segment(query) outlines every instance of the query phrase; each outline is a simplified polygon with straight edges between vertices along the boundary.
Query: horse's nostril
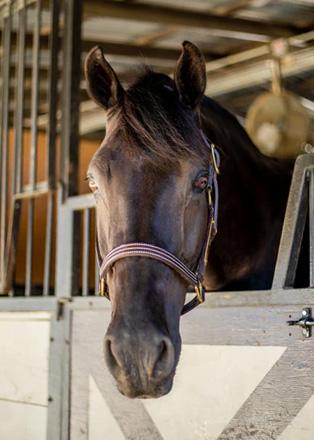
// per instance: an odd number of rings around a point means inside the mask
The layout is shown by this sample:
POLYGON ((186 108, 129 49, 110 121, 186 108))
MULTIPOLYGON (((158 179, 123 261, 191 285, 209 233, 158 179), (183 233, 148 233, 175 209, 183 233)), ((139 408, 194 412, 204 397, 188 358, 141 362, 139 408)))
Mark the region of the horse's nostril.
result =
POLYGON ((165 336, 161 341, 159 345, 159 350, 158 354, 154 368, 153 374, 155 377, 166 376, 172 371, 175 360, 174 348, 172 343, 170 339, 165 336))
POLYGON ((105 356, 107 363, 108 367, 109 365, 110 370, 113 370, 120 366, 116 355, 114 354, 113 347, 111 339, 107 337, 105 340, 104 348, 105 356))

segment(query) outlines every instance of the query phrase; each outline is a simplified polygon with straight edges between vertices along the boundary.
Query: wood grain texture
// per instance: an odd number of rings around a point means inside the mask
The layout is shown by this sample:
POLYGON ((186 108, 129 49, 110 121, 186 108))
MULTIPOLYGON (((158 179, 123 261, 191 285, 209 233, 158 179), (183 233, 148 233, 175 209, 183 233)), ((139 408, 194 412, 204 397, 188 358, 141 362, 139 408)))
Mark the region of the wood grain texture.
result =
POLYGON ((185 343, 192 344, 221 345, 272 346, 280 346, 284 347, 293 346, 297 341, 301 341, 304 348, 311 344, 310 340, 304 340, 301 329, 297 327, 289 327, 286 321, 290 319, 295 320, 301 318, 302 307, 295 305, 290 306, 241 307, 202 309, 196 310, 188 316, 181 320, 181 329, 182 339, 185 343))
POLYGON ((265 440, 276 439, 280 434, 296 416, 308 401, 314 393, 314 340, 304 348, 303 343, 297 343, 286 351, 279 360, 264 378, 260 384, 251 395, 219 437, 219 440, 265 440))
MULTIPOLYGON (((74 311, 73 316, 72 340, 71 377, 71 405, 70 440, 88 440, 88 409, 89 393, 88 384, 89 374, 93 377, 98 387, 127 440, 161 440, 162 438, 157 428, 140 400, 131 400, 122 396, 117 390, 113 380, 105 365, 103 357, 103 336, 110 319, 110 311, 74 311)), ((111 438, 108 431, 108 440, 111 438)))
MULTIPOLYGON (((181 332, 183 343, 201 345, 268 346, 288 347, 284 353, 243 405, 221 434, 218 440, 276 439, 300 411, 314 393, 314 338, 304 339, 301 329, 297 327, 288 327, 286 320, 301 318, 302 307, 298 304, 290 305, 273 305, 253 307, 231 307, 199 308, 181 320, 181 332)), ((107 303, 96 300, 81 301, 65 306, 71 308, 73 316, 71 370, 71 439, 79 440, 88 439, 88 375, 92 376, 126 439, 162 439, 158 429, 140 401, 130 401, 118 393, 111 377, 104 364, 103 355, 102 339, 110 319, 110 310, 107 303)), ((314 299, 310 305, 314 306, 314 299)))

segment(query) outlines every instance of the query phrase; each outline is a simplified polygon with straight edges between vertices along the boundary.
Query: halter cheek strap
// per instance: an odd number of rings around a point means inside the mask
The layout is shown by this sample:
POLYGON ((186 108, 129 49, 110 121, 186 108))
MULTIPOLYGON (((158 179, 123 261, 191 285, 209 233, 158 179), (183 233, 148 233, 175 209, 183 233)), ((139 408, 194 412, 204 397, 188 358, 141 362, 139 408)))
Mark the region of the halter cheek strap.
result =
POLYGON ((214 144, 209 144, 203 133, 202 133, 204 140, 210 149, 212 162, 209 168, 209 175, 207 191, 208 203, 208 219, 206 237, 197 266, 196 271, 192 271, 189 267, 178 258, 167 250, 151 244, 138 242, 123 244, 114 248, 103 258, 101 256, 97 236, 96 239, 96 253, 99 267, 100 277, 100 290, 99 294, 110 299, 105 280, 108 272, 117 261, 125 258, 134 257, 140 257, 154 259, 166 265, 176 272, 186 281, 195 287, 195 297, 183 307, 181 314, 184 314, 191 310, 205 300, 205 289, 202 284, 208 259, 210 245, 217 232, 218 208, 218 192, 217 175, 219 171, 220 160, 218 152, 215 148, 214 144))

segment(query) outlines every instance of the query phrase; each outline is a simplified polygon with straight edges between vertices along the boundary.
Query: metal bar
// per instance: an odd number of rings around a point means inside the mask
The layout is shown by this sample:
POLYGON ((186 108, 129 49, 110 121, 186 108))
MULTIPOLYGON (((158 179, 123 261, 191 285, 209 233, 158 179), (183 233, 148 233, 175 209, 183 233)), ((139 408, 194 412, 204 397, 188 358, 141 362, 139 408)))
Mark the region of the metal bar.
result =
POLYGON ((312 169, 309 174, 309 249, 310 255, 309 254, 310 269, 309 278, 310 287, 314 287, 314 170, 312 169))
POLYGON ((89 288, 89 270, 90 248, 90 209, 84 209, 83 226, 83 257, 82 288, 82 295, 87 296, 89 291, 88 286, 89 288))
MULTIPOLYGON (((18 13, 18 36, 17 59, 17 65, 15 105, 14 150, 13 163, 12 186, 12 196, 21 189, 22 184, 23 156, 23 124, 24 102, 24 71, 25 49, 26 15, 25 4, 23 0, 22 7, 18 13)), ((4 284, 6 289, 12 295, 14 294, 13 289, 13 282, 15 269, 16 253, 21 211, 21 201, 13 199, 12 203, 10 219, 8 226, 7 240, 6 244, 5 279, 4 284)))
POLYGON ((69 208, 70 209, 74 211, 78 210, 82 210, 86 208, 93 208, 96 206, 95 201, 95 197, 91 194, 83 194, 85 195, 81 195, 73 197, 69 197, 66 202, 66 203, 69 208))
POLYGON ((52 233, 53 210, 54 204, 54 195, 50 192, 48 195, 47 202, 46 225, 45 248, 45 260, 44 271, 43 296, 49 296, 50 287, 51 267, 51 255, 52 233))
MULTIPOLYGON (((31 121, 31 131, 30 154, 30 168, 29 173, 30 185, 34 191, 36 184, 37 147, 38 139, 38 128, 37 123, 39 99, 39 90, 38 86, 39 82, 40 41, 41 13, 41 0, 38 0, 36 4, 35 13, 34 40, 33 39, 32 82, 32 98, 31 121)), ((28 206, 27 237, 26 258, 26 271, 25 296, 29 296, 31 294, 32 282, 32 269, 33 247, 33 233, 34 211, 34 200, 30 199, 28 206)))
POLYGON ((52 297, 48 298, 38 297, 32 297, 28 298, 22 297, 18 297, 14 298, 0 298, 0 311, 2 312, 9 311, 7 312, 14 311, 12 312, 23 311, 55 311, 57 307, 57 299, 52 297))
POLYGON ((36 181, 36 172, 38 133, 37 119, 38 115, 39 95, 39 73, 40 51, 40 38, 41 16, 41 0, 37 0, 35 12, 36 13, 35 20, 33 46, 32 73, 32 98, 31 121, 31 131, 30 154, 30 184, 34 190, 36 181))
POLYGON ((73 223, 73 227, 72 234, 73 232, 72 251, 72 259, 71 282, 71 296, 75 296, 79 295, 80 283, 80 267, 81 245, 81 229, 82 211, 74 211, 72 218, 73 223))
POLYGON ((33 243, 34 209, 34 200, 30 199, 28 202, 27 230, 26 254, 26 268, 25 291, 25 296, 27 297, 31 295, 32 281, 32 267, 33 247, 33 243))
POLYGON ((65 4, 64 30, 65 34, 63 52, 64 60, 66 60, 63 71, 62 87, 63 91, 62 114, 62 121, 61 162, 61 176, 63 184, 63 201, 69 196, 77 194, 78 188, 78 162, 79 140, 79 112, 81 65, 81 28, 82 6, 82 0, 68 0, 65 4))
POLYGON ((50 3, 50 8, 51 32, 49 40, 49 62, 48 85, 47 94, 48 98, 47 102, 49 110, 47 132, 47 168, 46 173, 49 184, 49 188, 55 189, 55 168, 57 128, 57 115, 58 93, 58 65, 59 43, 59 26, 60 4, 60 0, 52 0, 50 3))
POLYGON ((95 254, 95 287, 94 294, 95 296, 99 296, 99 269, 97 261, 97 258, 95 254))
POLYGON ((99 296, 99 288, 100 290, 99 282, 100 284, 99 275, 99 265, 97 255, 96 244, 97 224, 97 216, 96 209, 93 209, 94 229, 93 244, 94 242, 94 254, 95 252, 94 265, 95 287, 94 294, 95 296, 99 296))
POLYGON ((72 268, 73 264, 72 260, 73 254, 72 255, 73 242, 72 244, 73 236, 73 212, 68 208, 66 204, 61 203, 62 193, 60 189, 57 195, 59 199, 58 202, 58 207, 56 239, 56 260, 55 283, 55 288, 56 296, 61 297, 71 297, 72 283, 72 268))
MULTIPOLYGON (((4 57, 8 62, 3 63, 2 70, 3 85, 2 90, 2 109, 1 140, 0 144, 1 182, 0 221, 0 284, 2 284, 5 277, 6 268, 5 265, 5 245, 7 229, 7 206, 8 188, 7 184, 8 180, 8 172, 9 128, 9 70, 11 51, 11 26, 12 22, 11 11, 11 1, 8 5, 8 15, 4 20, 4 41, 3 46, 4 57)), ((0 290, 3 290, 1 285, 0 290)))
POLYGON ((275 270, 272 288, 277 288, 292 287, 294 284, 298 260, 300 252, 305 224, 307 216, 308 202, 308 187, 305 183, 306 170, 314 165, 314 155, 309 154, 305 154, 298 157, 296 161, 291 184, 285 216, 280 243, 275 270))
POLYGON ((14 165, 13 188, 13 194, 21 191, 23 176, 22 178, 23 166, 23 124, 24 102, 24 79, 25 43, 26 21, 26 17, 25 2, 23 1, 24 7, 19 10, 18 17, 18 56, 17 67, 16 90, 16 99, 15 122, 14 154, 14 165))
MULTIPOLYGON (((4 0, 0 1, 0 17, 7 17, 9 14, 7 6, 8 6, 8 3, 12 3, 12 7, 11 8, 12 14, 14 14, 18 13, 20 9, 24 8, 24 2, 11 0, 4 0)), ((38 0, 25 0, 25 4, 27 7, 31 5, 37 1, 38 0)))
POLYGON ((39 197, 47 194, 51 191, 50 190, 43 188, 36 189, 36 187, 33 191, 23 192, 16 194, 13 197, 14 200, 18 200, 29 199, 39 197))
POLYGON ((9 292, 10 296, 14 296, 13 284, 15 272, 16 254, 20 221, 21 211, 21 201, 13 201, 11 214, 8 229, 8 234, 7 247, 8 251, 6 263, 6 276, 4 280, 4 285, 7 292, 9 292))

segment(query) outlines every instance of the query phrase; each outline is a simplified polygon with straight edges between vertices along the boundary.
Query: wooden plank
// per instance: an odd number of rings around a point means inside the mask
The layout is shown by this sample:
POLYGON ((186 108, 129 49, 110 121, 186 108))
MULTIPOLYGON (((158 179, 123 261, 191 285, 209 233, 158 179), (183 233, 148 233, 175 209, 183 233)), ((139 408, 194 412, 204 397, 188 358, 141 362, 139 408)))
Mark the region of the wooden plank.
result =
MULTIPOLYGON (((213 292, 207 292, 205 302, 198 307, 196 311, 205 309, 220 308, 252 307, 273 306, 293 306, 298 305, 302 308, 303 305, 314 303, 314 298, 313 289, 307 288, 309 289, 283 289, 260 291, 226 292, 221 291, 213 292)), ((103 310, 106 309, 111 309, 111 304, 106 298, 91 297, 88 299, 79 297, 75 297, 73 301, 72 307, 76 309, 81 309, 98 308, 103 310)), ((194 293, 187 293, 186 301, 192 299, 194 293)))
MULTIPOLYGON (((280 358, 239 410, 218 439, 222 440, 252 439, 259 440, 276 439, 300 411, 314 393, 314 338, 303 339, 300 328, 289 328, 286 323, 286 318, 297 319, 301 312, 298 306, 282 306, 278 307, 245 307, 206 309, 198 309, 181 320, 182 340, 184 344, 201 345, 269 346, 288 347, 280 358)), ((142 407, 135 406, 116 392, 109 375, 103 365, 102 348, 103 333, 110 320, 110 311, 97 308, 91 301, 84 301, 89 311, 78 308, 73 304, 66 306, 73 310, 73 322, 72 375, 71 399, 72 403, 71 438, 85 440, 88 429, 87 413, 88 387, 86 376, 91 374, 120 427, 128 439, 151 438, 159 438, 157 428, 149 422, 150 416, 144 412, 142 407)))
MULTIPOLYGON (((70 439, 77 440, 88 440, 88 386, 89 374, 93 377, 98 387, 109 406, 112 414, 117 421, 126 439, 141 440, 139 439, 162 440, 160 433, 150 417, 143 404, 140 400, 130 400, 117 393, 116 389, 109 372, 104 366, 102 344, 103 332, 104 326, 109 324, 110 316, 109 310, 105 315, 101 312, 91 312, 73 311, 72 343, 71 376, 71 404, 70 439)), ((108 440, 110 437, 110 433, 108 433, 108 440)))
POLYGON ((235 33, 234 37, 241 38, 240 34, 245 35, 247 39, 250 35, 253 41, 259 35, 270 37, 288 37, 293 35, 294 31, 293 27, 285 27, 279 24, 275 25, 271 22, 263 23, 259 21, 248 20, 237 18, 219 16, 212 14, 174 8, 141 3, 133 3, 130 5, 125 2, 108 1, 98 0, 93 0, 84 4, 84 12, 86 16, 102 16, 148 22, 156 22, 164 24, 202 28, 207 28, 211 30, 215 30, 224 31, 226 35, 230 37, 231 32, 235 33))
POLYGON ((217 440, 263 440, 276 439, 295 417, 304 406, 314 393, 314 340, 313 338, 305 348, 302 343, 291 347, 284 353, 244 404, 217 440))
MULTIPOLYGON (((278 346, 287 347, 293 345, 300 340, 304 349, 308 346, 310 339, 304 339, 302 331, 299 327, 289 327, 287 323, 288 319, 297 320, 301 317, 302 311, 302 307, 298 306, 272 306, 268 307, 240 307, 201 309, 196 310, 182 318, 181 323, 181 330, 182 340, 189 344, 226 345, 249 346, 278 346)), ((312 304, 313 308, 314 298, 312 304)))

